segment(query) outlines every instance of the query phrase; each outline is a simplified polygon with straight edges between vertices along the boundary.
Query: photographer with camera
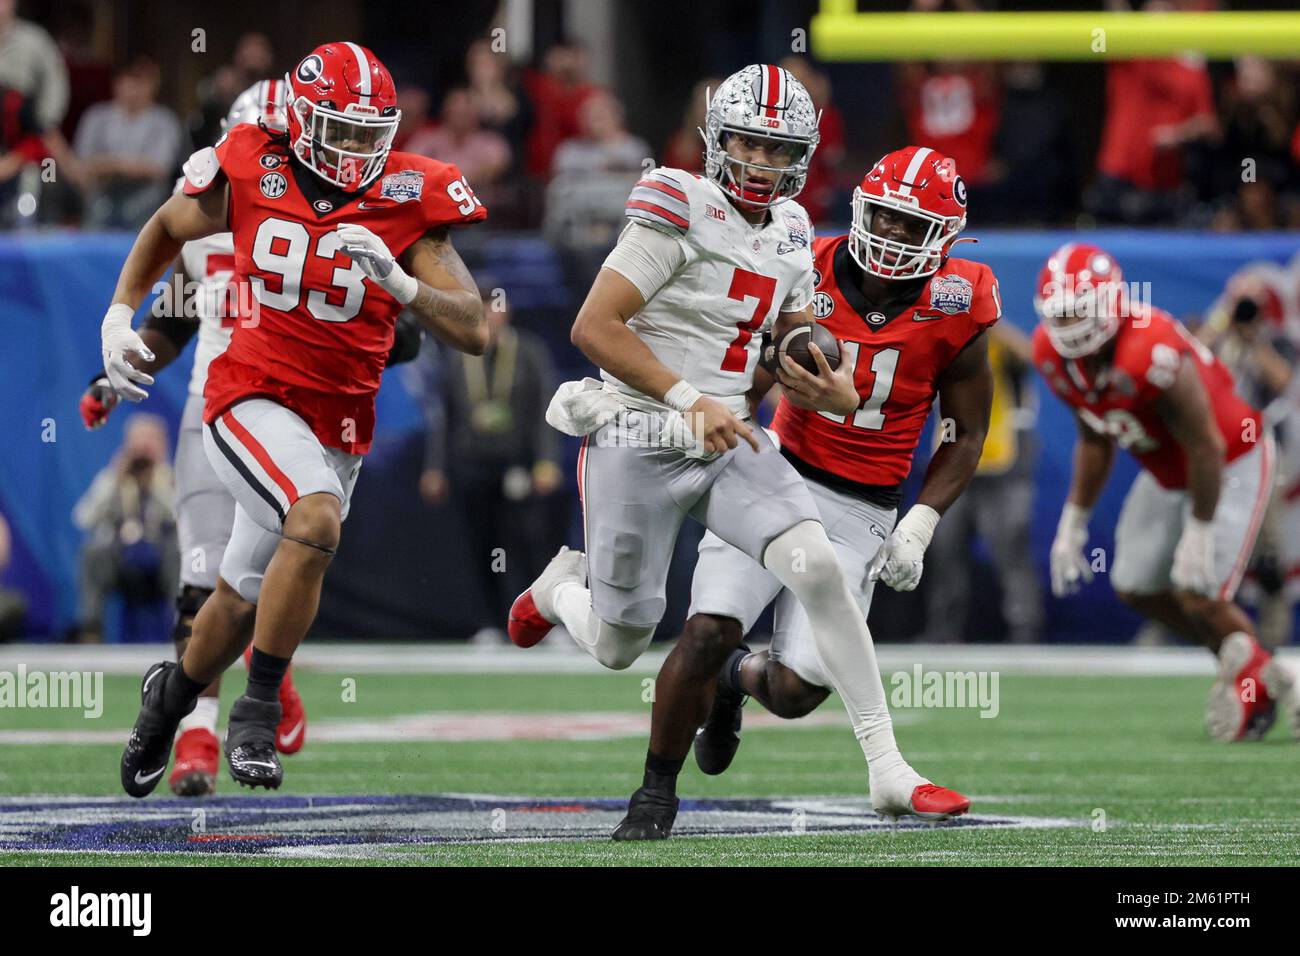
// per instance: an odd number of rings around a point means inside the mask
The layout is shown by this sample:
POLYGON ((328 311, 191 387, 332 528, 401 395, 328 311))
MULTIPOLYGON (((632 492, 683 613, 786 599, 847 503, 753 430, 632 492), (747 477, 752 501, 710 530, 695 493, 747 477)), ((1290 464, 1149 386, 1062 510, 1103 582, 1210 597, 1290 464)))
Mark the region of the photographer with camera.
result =
POLYGON ((94 644, 102 641, 104 612, 109 596, 117 593, 131 609, 167 600, 176 592, 179 563, 174 515, 174 483, 168 461, 168 440, 165 425, 156 415, 138 413, 128 418, 122 447, 107 466, 101 470, 74 509, 73 522, 86 533, 79 563, 80 641, 94 644))
POLYGON ((1296 317, 1287 314, 1287 276, 1264 267, 1249 267, 1232 277, 1197 334, 1231 370, 1241 396, 1263 411, 1265 426, 1274 432, 1279 452, 1279 478, 1263 522, 1251 566, 1254 600, 1259 610, 1259 641, 1270 649, 1289 643, 1300 582, 1300 379, 1292 374, 1298 351, 1296 317))

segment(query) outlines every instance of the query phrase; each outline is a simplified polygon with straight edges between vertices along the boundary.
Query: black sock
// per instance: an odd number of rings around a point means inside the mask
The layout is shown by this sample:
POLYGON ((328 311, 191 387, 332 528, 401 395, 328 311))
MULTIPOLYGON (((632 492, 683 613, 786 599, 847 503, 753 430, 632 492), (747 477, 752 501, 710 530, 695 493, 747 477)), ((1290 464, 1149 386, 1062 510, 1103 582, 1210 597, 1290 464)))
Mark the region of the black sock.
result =
POLYGON ((719 674, 719 687, 729 690, 738 695, 744 694, 740 676, 740 666, 744 659, 750 655, 750 649, 742 644, 728 657, 719 674))
POLYGON ((193 680, 185 673, 183 661, 171 671, 163 688, 163 706, 168 713, 185 713, 208 685, 193 680))
POLYGON ((684 764, 684 758, 672 759, 659 756, 652 751, 647 751, 643 784, 644 789, 666 790, 674 795, 677 778, 684 764))
POLYGON ((281 682, 290 664, 290 659, 274 656, 261 651, 255 647, 251 653, 246 694, 251 698, 264 701, 278 701, 281 682))

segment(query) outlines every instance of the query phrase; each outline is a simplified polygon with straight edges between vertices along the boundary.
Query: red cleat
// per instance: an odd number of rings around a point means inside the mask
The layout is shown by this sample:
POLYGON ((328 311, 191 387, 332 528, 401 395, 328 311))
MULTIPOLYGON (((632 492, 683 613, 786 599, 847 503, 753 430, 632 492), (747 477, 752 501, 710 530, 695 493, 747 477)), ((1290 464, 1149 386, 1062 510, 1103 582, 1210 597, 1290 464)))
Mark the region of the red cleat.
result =
POLYGON ((955 791, 932 784, 925 784, 916 787, 912 794, 911 803, 915 815, 926 820, 944 820, 964 814, 969 810, 971 802, 969 798, 955 791))
POLYGON ((1216 679, 1211 689, 1206 710, 1206 728, 1211 737, 1218 741, 1258 740, 1271 728, 1276 716, 1276 705, 1268 690, 1263 675, 1273 656, 1250 635, 1238 632, 1225 639, 1220 649, 1216 679))
POLYGON ((292 681, 292 667, 286 673, 280 689, 279 699, 282 709, 282 716, 277 728, 276 741, 276 749, 281 753, 288 755, 298 752, 304 746, 307 721, 302 700, 292 681))
MULTIPOLYGON (((276 748, 278 752, 288 755, 296 753, 304 746, 307 722, 304 705, 292 679, 292 665, 286 671, 280 689, 279 700, 282 710, 282 715, 276 732, 276 748)), ((252 645, 244 652, 244 663, 247 668, 251 659, 252 645)))
POLYGON ((185 731, 176 739, 174 767, 169 779, 170 788, 175 795, 185 797, 214 795, 219 756, 219 742, 216 735, 202 727, 185 731))
POLYGON ((555 625, 543 617, 535 606, 530 589, 524 592, 516 598, 510 610, 507 630, 511 641, 516 645, 523 648, 529 648, 540 642, 555 625))

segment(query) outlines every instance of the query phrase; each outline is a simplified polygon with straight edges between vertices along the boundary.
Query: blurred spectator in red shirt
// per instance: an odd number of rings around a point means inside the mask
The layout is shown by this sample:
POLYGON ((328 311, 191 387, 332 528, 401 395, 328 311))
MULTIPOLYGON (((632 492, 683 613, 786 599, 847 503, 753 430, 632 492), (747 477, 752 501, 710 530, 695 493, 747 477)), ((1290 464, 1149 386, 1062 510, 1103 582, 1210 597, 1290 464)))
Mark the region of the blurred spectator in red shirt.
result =
POLYGON ((1000 122, 1000 84, 993 64, 946 63, 904 63, 899 66, 901 96, 910 142, 930 147, 952 158, 968 185, 977 186, 988 176, 993 143, 1000 122))
POLYGON ((473 100, 464 88, 455 88, 445 96, 439 126, 418 130, 407 140, 405 150, 456 165, 474 189, 486 188, 496 182, 510 165, 510 149, 504 137, 497 132, 482 129, 473 100))
POLYGON ((1227 230, 1245 229, 1254 231, 1283 228, 1296 223, 1300 211, 1296 193, 1300 188, 1300 171, 1291 155, 1292 131, 1296 122, 1296 97, 1293 83, 1281 77, 1275 64, 1257 57, 1241 57, 1236 60, 1233 78, 1224 88, 1221 118, 1224 132, 1220 160, 1215 166, 1217 173, 1216 191, 1222 205, 1213 221, 1216 228, 1227 230))
POLYGON ((50 35, 40 26, 16 16, 15 0, 0 0, 0 84, 20 93, 30 106, 36 121, 42 129, 49 129, 61 123, 67 109, 69 92, 67 71, 61 54, 50 35))
POLYGON ((534 121, 526 146, 525 170, 529 175, 543 179, 551 174, 554 155, 562 143, 579 135, 581 131, 579 113, 584 102, 599 89, 588 79, 588 63, 585 50, 577 44, 561 43, 549 48, 543 56, 542 70, 532 70, 525 73, 523 85, 534 111, 534 121))
POLYGON ((688 99, 682 118, 682 123, 671 135, 665 147, 662 162, 662 166, 694 172, 704 172, 704 141, 701 132, 704 128, 709 95, 723 81, 716 77, 710 77, 696 82, 688 99))
MULTIPOLYGON (((1215 139, 1218 130, 1210 77, 1202 59, 1190 56, 1176 59, 1113 61, 1107 64, 1106 116, 1097 164, 1097 176, 1085 202, 1091 212, 1103 221, 1138 225, 1177 220, 1187 205, 1188 184, 1184 162, 1189 148, 1215 139)), ((1143 7, 1146 12, 1162 12, 1188 5, 1150 0, 1143 7)), ((1106 0, 1111 11, 1130 10, 1127 0, 1106 0)))
POLYGON ((831 84, 828 76, 805 57, 793 55, 784 58, 779 65, 788 71, 805 86, 820 116, 819 130, 820 140, 811 162, 806 183, 798 198, 814 223, 820 223, 830 216, 848 209, 847 199, 841 203, 837 197, 845 153, 845 125, 842 113, 831 103, 831 84))

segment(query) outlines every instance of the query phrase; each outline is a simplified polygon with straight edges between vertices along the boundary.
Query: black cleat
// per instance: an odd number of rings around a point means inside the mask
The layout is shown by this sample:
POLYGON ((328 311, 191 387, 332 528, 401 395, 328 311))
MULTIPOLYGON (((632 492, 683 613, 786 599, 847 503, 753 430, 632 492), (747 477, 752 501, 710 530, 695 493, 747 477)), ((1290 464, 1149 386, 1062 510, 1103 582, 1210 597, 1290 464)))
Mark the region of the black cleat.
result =
POLYGON ((142 680, 141 709, 121 758, 120 772, 123 788, 130 795, 137 798, 145 797, 154 790, 167 768, 176 731, 181 719, 194 709, 194 702, 183 712, 168 714, 163 705, 165 686, 170 675, 178 665, 171 662, 161 662, 150 667, 142 680))
POLYGON ((694 753, 699 770, 708 775, 718 775, 727 770, 736 755, 740 742, 743 712, 744 696, 719 682, 711 711, 704 725, 697 730, 694 742, 694 753))
POLYGON ((225 752, 232 778, 240 784, 254 788, 278 789, 283 779, 283 771, 276 749, 276 734, 281 715, 281 706, 278 701, 261 701, 244 695, 237 700, 230 710, 225 746, 225 752))
POLYGON ((665 790, 653 790, 642 787, 632 795, 626 816, 612 833, 612 840, 619 841, 663 840, 670 836, 679 805, 679 798, 665 790))

